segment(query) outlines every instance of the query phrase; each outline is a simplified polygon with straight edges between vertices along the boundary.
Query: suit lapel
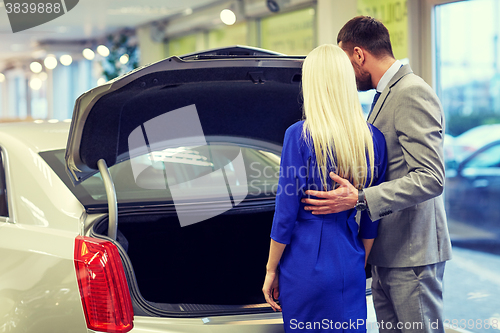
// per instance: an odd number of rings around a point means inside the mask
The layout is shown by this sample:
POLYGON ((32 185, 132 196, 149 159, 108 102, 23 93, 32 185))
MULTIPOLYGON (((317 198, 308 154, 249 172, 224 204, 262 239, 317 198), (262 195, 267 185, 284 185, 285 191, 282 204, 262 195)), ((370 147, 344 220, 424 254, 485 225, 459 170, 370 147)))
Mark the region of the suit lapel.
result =
POLYGON ((404 76, 408 74, 413 73, 409 65, 404 65, 398 70, 387 86, 382 92, 369 117, 367 120, 368 122, 373 124, 385 103, 386 98, 390 95, 392 89, 404 76))

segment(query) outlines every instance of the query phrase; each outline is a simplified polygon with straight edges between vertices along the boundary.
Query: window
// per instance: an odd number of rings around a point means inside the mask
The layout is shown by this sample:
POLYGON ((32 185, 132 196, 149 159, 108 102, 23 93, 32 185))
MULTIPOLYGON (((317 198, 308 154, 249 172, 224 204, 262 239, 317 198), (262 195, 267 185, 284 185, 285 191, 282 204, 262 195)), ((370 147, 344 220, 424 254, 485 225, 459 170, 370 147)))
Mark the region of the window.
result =
POLYGON ((500 167, 500 144, 497 144, 482 151, 476 155, 470 160, 465 164, 465 167, 470 168, 495 168, 500 167))

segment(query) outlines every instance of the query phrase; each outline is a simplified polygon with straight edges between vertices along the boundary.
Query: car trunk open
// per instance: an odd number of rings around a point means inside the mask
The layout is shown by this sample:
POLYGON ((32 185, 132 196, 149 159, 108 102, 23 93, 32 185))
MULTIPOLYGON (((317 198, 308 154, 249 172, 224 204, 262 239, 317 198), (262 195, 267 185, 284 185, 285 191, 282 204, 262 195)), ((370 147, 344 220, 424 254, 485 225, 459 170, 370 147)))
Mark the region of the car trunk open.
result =
MULTIPOLYGON (((300 95, 301 66, 303 58, 270 55, 261 57, 230 57, 218 59, 184 60, 174 57, 141 69, 96 88, 81 96, 76 103, 66 153, 66 170, 73 184, 77 185, 101 170, 101 174, 105 179, 105 169, 133 157, 129 150, 129 138, 132 132, 166 113, 194 104, 205 136, 222 136, 246 138, 281 146, 286 128, 302 118, 300 95)), ((248 198, 224 213, 198 223, 182 227, 171 202, 117 202, 111 203, 113 186, 105 186, 110 216, 96 222, 91 228, 90 236, 108 239, 117 244, 127 277, 136 315, 169 316, 179 317, 250 313, 272 311, 266 304, 261 291, 269 249, 270 233, 274 212, 274 197, 248 198), (117 204, 118 223, 112 208, 117 204), (117 239, 113 238, 117 224, 117 239)), ((88 206, 84 203, 89 213, 106 211, 106 206, 99 203, 88 206)), ((192 201, 193 214, 205 208, 192 201)))

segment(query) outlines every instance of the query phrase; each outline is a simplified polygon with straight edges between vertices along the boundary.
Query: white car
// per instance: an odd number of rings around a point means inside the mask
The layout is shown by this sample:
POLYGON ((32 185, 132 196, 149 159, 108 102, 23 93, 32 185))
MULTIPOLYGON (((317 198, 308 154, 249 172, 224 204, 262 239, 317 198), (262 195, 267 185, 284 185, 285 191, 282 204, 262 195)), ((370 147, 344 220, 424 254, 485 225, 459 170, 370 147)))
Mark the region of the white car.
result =
POLYGON ((173 57, 137 70, 86 93, 76 101, 72 122, 5 124, 0 126, 1 161, 0 166, 0 282, 0 332, 283 332, 283 318, 265 303, 261 290, 265 273, 277 185, 281 144, 286 128, 302 117, 299 94, 302 57, 288 57, 256 49, 237 47, 177 58, 173 57))
POLYGON ((451 142, 451 146, 454 151, 454 155, 457 165, 462 162, 468 157, 481 148, 495 141, 500 140, 500 124, 488 124, 476 126, 470 129, 456 137, 451 142))

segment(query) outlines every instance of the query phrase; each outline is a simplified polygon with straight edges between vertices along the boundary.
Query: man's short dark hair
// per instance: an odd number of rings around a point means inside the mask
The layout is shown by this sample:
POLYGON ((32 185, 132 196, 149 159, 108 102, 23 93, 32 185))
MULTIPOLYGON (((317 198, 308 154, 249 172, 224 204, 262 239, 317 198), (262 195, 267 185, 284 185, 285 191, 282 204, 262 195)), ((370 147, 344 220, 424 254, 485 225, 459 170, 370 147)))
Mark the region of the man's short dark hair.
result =
POLYGON ((357 16, 346 23, 339 32, 337 38, 337 44, 342 41, 342 48, 350 54, 352 54, 354 47, 358 46, 365 49, 376 57, 390 56, 394 58, 388 30, 379 20, 368 16, 357 16))

